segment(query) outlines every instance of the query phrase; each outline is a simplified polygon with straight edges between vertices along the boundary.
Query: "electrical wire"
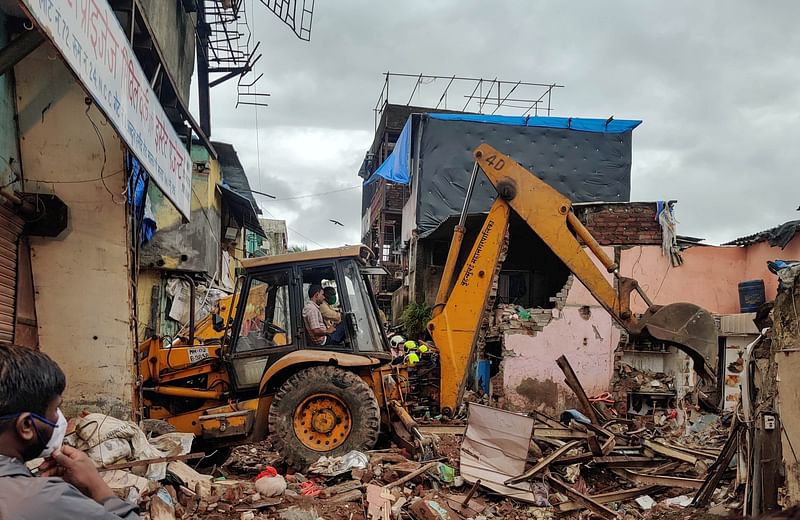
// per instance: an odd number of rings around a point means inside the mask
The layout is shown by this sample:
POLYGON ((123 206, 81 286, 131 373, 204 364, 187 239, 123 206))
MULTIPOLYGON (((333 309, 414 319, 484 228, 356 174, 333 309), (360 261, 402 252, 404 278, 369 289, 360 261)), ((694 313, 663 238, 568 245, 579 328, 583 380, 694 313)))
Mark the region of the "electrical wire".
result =
POLYGON ((110 178, 125 172, 124 168, 114 172, 98 177, 89 179, 69 180, 58 181, 54 180, 36 180, 34 179, 25 182, 33 182, 45 184, 75 184, 95 182, 110 178))
POLYGON ((105 189, 111 197, 113 203, 119 205, 125 204, 125 200, 121 201, 122 202, 117 201, 116 196, 110 189, 107 184, 104 177, 105 169, 107 162, 107 152, 104 139, 96 124, 89 113, 92 105, 91 103, 86 106, 85 114, 92 126, 98 138, 102 148, 103 154, 103 162, 101 166, 100 179, 105 189))
POLYGON ((209 226, 209 230, 217 243, 221 243, 220 239, 214 231, 214 227, 206 213, 205 207, 203 207, 203 203, 197 194, 193 186, 191 189, 193 195, 200 205, 200 210, 209 226))
POLYGON ((356 189, 363 187, 359 184, 359 185, 352 186, 324 192, 314 193, 295 196, 283 198, 277 198, 272 201, 274 202, 295 200, 320 196, 348 191, 356 189))
MULTIPOLYGON (((324 247, 323 245, 316 241, 301 233, 287 224, 287 228, 301 237, 306 239, 307 240, 320 247, 324 247)), ((277 217, 268 210, 265 208, 263 208, 265 212, 273 218, 277 219, 277 217)))

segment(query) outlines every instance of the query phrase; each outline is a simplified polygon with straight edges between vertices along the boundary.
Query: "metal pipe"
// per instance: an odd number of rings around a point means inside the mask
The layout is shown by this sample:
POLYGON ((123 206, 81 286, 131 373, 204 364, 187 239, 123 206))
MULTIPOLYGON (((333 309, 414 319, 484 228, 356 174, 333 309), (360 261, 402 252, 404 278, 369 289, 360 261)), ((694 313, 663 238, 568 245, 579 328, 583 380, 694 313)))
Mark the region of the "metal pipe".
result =
POLYGON ((464 203, 460 217, 458 226, 464 226, 468 208, 470 203, 479 168, 477 161, 474 164, 472 173, 468 185, 464 203))
POLYGON ((468 209, 476 180, 479 166, 476 161, 468 184, 464 203, 458 224, 455 226, 448 254, 437 293, 432 315, 436 316, 440 314, 447 299, 450 289, 458 258, 466 230, 464 226, 468 209))
POLYGON ((648 307, 652 307, 654 304, 647 295, 644 291, 639 285, 638 282, 635 287, 636 290, 639 295, 648 307))
POLYGON ((618 277, 618 265, 602 250, 601 246, 575 215, 575 214, 567 208, 567 221, 578 236, 601 262, 609 273, 613 273, 618 277))
POLYGON ((143 391, 153 392, 161 395, 165 395, 179 397, 210 399, 221 399, 222 391, 206 390, 198 390, 184 387, 170 386, 156 386, 154 387, 144 387, 143 391))

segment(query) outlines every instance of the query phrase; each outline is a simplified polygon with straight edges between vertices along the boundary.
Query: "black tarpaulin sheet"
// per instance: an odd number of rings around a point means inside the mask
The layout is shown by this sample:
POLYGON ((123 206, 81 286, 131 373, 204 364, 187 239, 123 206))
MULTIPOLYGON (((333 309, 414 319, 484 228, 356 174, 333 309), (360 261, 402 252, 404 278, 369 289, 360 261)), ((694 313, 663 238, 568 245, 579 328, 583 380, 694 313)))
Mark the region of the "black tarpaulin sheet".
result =
MULTIPOLYGON (((631 147, 632 131, 617 133, 591 132, 559 128, 548 128, 427 118, 423 116, 422 133, 418 152, 420 161, 417 182, 417 231, 421 237, 427 236, 450 216, 460 214, 473 164, 472 150, 485 141, 512 158, 575 202, 628 202, 630 198, 631 147)), ((497 192, 481 171, 475 187, 469 209, 471 214, 488 212, 497 192)))

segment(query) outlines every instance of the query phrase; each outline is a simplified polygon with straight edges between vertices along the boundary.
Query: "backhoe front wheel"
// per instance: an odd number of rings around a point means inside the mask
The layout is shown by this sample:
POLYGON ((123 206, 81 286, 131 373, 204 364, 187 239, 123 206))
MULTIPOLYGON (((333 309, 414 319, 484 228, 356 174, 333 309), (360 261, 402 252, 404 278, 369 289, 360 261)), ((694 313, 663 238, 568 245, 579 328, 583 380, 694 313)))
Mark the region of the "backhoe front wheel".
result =
POLYGON ((380 411, 374 393, 365 382, 354 373, 333 366, 319 366, 302 370, 290 377, 278 390, 270 407, 269 418, 269 429, 275 436, 276 447, 288 465, 303 468, 315 462, 322 456, 338 456, 353 450, 370 450, 376 443, 380 426, 380 411))

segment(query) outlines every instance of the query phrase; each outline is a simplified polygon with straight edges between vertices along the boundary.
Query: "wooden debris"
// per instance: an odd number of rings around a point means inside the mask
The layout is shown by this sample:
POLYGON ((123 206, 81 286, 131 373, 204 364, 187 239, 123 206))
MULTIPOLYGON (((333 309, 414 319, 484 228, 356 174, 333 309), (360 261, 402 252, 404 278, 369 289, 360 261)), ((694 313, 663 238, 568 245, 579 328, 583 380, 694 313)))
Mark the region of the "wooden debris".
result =
POLYGON ((349 492, 353 490, 359 490, 364 486, 360 480, 350 480, 341 483, 334 486, 328 487, 323 490, 321 495, 326 498, 331 497, 349 492))
POLYGON ((590 497, 579 492, 552 476, 548 476, 547 480, 550 485, 567 495, 571 500, 580 504, 602 518, 609 520, 614 520, 618 517, 615 512, 607 508, 590 497))
POLYGON ((580 445, 580 441, 573 441, 555 450, 549 455, 537 463, 533 468, 518 476, 508 479, 503 483, 507 486, 513 484, 526 480, 530 478, 549 466, 552 462, 558 459, 562 455, 568 451, 575 448, 580 445))
POLYGON ((362 498, 362 493, 360 489, 353 489, 336 495, 331 498, 324 499, 324 502, 330 504, 353 502, 360 501, 362 498))
POLYGON ((566 357, 562 354, 556 361, 559 367, 565 375, 565 382, 570 388, 576 396, 583 409, 582 412, 595 424, 601 424, 605 418, 600 416, 589 400, 580 382, 566 357))
POLYGON ((389 483, 388 486, 389 488, 394 487, 398 487, 418 476, 423 474, 432 469, 436 467, 439 463, 434 461, 426 464, 417 470, 401 478, 389 483))
POLYGON ((369 520, 389 520, 391 513, 391 504, 394 499, 393 495, 389 492, 387 488, 373 484, 369 484, 366 489, 367 511, 369 520))
POLYGON ((718 485, 724 473, 737 450, 739 437, 741 432, 744 428, 743 423, 738 423, 729 436, 723 447, 721 455, 709 470, 709 474, 705 482, 698 487, 698 491, 693 500, 692 505, 696 507, 702 507, 707 505, 718 485))
MULTIPOLYGON (((641 495, 655 492, 661 488, 658 486, 648 486, 644 487, 617 491, 588 496, 586 497, 600 504, 605 504, 633 499, 641 495)), ((560 511, 565 512, 586 508, 585 506, 573 500, 557 505, 560 511)))
POLYGON ((636 472, 626 469, 613 470, 627 479, 640 485, 656 485, 676 488, 695 489, 699 489, 703 484, 705 480, 684 477, 650 474, 636 472))
POLYGON ((190 460, 197 459, 205 457, 205 453, 190 453, 188 454, 142 460, 139 460, 113 464, 97 468, 101 471, 104 470, 125 469, 159 463, 190 460))
POLYGON ((679 450, 673 448, 661 442, 648 440, 644 440, 642 444, 647 448, 660 455, 661 455, 688 463, 692 465, 696 465, 698 461, 697 457, 679 450))

